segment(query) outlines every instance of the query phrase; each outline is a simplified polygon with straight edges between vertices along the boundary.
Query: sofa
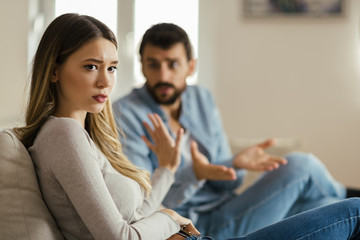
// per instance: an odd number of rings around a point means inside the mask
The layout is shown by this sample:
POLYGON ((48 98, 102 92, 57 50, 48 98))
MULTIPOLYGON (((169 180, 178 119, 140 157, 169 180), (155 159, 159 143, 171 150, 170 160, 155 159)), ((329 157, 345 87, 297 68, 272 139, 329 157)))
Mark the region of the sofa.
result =
POLYGON ((26 240, 59 240, 64 238, 57 226, 55 221, 49 211, 42 197, 39 187, 33 163, 26 149, 10 129, 0 129, 0 201, 0 239, 9 240, 7 239, 26 240))

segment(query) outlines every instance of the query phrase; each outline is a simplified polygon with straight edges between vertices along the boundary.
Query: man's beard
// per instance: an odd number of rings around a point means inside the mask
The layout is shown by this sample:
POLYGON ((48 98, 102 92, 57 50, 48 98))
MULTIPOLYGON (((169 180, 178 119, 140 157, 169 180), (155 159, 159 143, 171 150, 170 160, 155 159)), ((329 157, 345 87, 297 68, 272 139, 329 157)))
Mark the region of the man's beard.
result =
MULTIPOLYGON (((183 88, 179 89, 175 88, 176 87, 172 84, 168 83, 158 83, 153 86, 154 87, 150 87, 148 83, 146 81, 146 85, 150 93, 153 98, 158 104, 165 105, 171 105, 176 102, 176 101, 181 95, 185 89, 186 88, 186 84, 183 88), (164 99, 162 99, 161 95, 160 97, 156 94, 156 90, 161 87, 169 87, 174 89, 174 93, 168 98, 164 99)), ((162 94, 163 97, 166 97, 167 94, 162 94)))

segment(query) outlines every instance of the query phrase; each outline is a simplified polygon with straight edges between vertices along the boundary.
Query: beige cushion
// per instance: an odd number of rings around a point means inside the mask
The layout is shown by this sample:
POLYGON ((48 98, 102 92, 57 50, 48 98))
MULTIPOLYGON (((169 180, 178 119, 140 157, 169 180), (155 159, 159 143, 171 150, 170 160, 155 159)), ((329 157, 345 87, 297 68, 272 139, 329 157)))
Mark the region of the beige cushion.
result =
POLYGON ((28 152, 22 144, 10 130, 0 130, 0 239, 30 239, 35 240, 42 239, 51 240, 64 239, 42 198, 39 188, 33 164, 28 152))

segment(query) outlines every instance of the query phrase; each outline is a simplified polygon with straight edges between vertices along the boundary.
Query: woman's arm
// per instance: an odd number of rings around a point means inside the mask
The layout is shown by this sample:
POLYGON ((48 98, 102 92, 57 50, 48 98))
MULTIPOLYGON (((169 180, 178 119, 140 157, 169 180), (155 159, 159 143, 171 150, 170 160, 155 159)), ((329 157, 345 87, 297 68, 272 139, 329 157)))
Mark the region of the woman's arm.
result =
MULTIPOLYGON (((46 163, 48 170, 52 172, 56 181, 58 181, 81 219, 95 239, 165 239, 174 233, 179 230, 179 225, 168 215, 161 212, 156 212, 131 224, 124 219, 121 213, 123 209, 130 207, 125 204, 122 209, 118 209, 104 180, 96 154, 91 146, 91 142, 88 136, 77 122, 67 119, 68 120, 57 121, 55 127, 51 127, 50 130, 38 145, 42 150, 38 157, 43 159, 46 163)), ((64 213, 56 211, 56 206, 52 200, 56 201, 56 199, 46 199, 57 221, 57 214, 59 214, 59 219, 63 219, 62 214, 70 214, 66 217, 72 217, 70 213, 64 213)), ((134 197, 133 202, 136 202, 138 198, 143 198, 140 194, 134 197)), ((123 185, 120 183, 113 187, 121 188, 123 185)), ((129 193, 124 192, 124 196, 129 193)))

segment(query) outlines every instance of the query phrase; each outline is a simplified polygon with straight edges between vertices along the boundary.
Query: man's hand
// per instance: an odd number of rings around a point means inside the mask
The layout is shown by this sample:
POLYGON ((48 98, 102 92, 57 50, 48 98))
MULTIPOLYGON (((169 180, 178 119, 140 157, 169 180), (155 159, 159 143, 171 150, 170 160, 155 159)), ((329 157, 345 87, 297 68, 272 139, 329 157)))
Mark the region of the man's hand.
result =
POLYGON ((287 164, 287 160, 283 158, 279 157, 272 156, 264 152, 265 149, 270 147, 275 144, 275 139, 269 139, 257 145, 247 148, 235 156, 233 164, 235 168, 241 168, 249 170, 262 171, 271 171, 278 168, 282 164, 287 164))
POLYGON ((197 143, 193 140, 191 143, 191 151, 193 162, 193 167, 196 177, 200 180, 204 179, 209 180, 235 180, 236 178, 236 174, 234 169, 222 165, 218 165, 210 164, 208 159, 200 152, 199 152, 197 143))
POLYGON ((159 165, 167 168, 174 173, 175 173, 180 163, 181 159, 181 154, 180 145, 181 139, 183 135, 183 129, 181 128, 179 129, 175 142, 174 140, 169 133, 169 132, 159 115, 155 114, 148 114, 149 117, 153 125, 154 129, 151 128, 147 122, 143 122, 143 124, 149 133, 154 143, 150 142, 151 141, 144 136, 141 137, 147 145, 157 156, 159 165))

